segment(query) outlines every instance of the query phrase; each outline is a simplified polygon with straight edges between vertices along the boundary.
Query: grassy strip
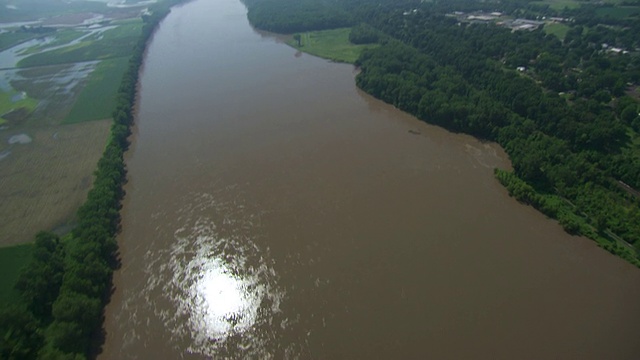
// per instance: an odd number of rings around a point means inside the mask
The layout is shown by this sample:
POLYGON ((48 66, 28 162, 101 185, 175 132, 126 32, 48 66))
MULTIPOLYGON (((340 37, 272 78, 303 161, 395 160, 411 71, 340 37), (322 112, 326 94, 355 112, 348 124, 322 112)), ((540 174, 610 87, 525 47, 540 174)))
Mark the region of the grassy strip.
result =
POLYGON ((113 29, 104 32, 103 37, 99 39, 95 37, 67 47, 33 55, 23 59, 17 63, 19 67, 28 67, 72 63, 85 61, 98 60, 129 56, 132 48, 136 46, 142 27, 142 21, 124 24, 113 29))
POLYGON ((542 5, 548 5, 550 9, 557 10, 562 10, 566 8, 569 9, 575 9, 579 8, 582 4, 578 1, 572 0, 547 0, 543 1, 537 1, 531 2, 531 4, 542 5))
POLYGON ((566 200, 556 195, 550 194, 543 194, 536 192, 534 188, 521 179, 512 172, 496 169, 494 171, 496 177, 502 185, 506 187, 510 195, 514 197, 521 202, 532 206, 541 212, 550 217, 558 220, 560 224, 568 233, 576 235, 582 235, 595 241, 601 247, 613 254, 618 256, 639 267, 640 267, 640 260, 634 255, 634 251, 624 242, 610 236, 606 230, 598 231, 595 224, 587 217, 582 214, 576 214, 575 206, 566 200))
POLYGON ((295 39, 287 40, 287 44, 306 53, 338 62, 354 63, 364 49, 375 47, 377 45, 358 45, 352 44, 349 40, 349 34, 352 28, 342 28, 338 29, 307 32, 301 35, 300 47, 295 39))
POLYGON ((640 6, 618 6, 614 7, 604 7, 596 9, 596 14, 603 17, 610 17, 618 19, 625 19, 630 18, 639 14, 640 12, 640 6))
POLYGON ((105 119, 110 117, 115 106, 116 94, 120 81, 128 66, 128 58, 125 57, 107 60, 104 60, 97 65, 86 85, 73 106, 69 114, 62 122, 67 124, 95 120, 105 119))
POLYGON ((570 29, 568 25, 563 24, 559 23, 552 23, 544 25, 544 30, 547 34, 551 34, 556 36, 562 41, 563 41, 569 29, 570 29))
POLYGON ((19 302, 20 298, 19 294, 14 288, 21 271, 28 262, 31 256, 33 248, 33 244, 26 244, 22 245, 12 246, 0 248, 0 307, 4 304, 19 302))

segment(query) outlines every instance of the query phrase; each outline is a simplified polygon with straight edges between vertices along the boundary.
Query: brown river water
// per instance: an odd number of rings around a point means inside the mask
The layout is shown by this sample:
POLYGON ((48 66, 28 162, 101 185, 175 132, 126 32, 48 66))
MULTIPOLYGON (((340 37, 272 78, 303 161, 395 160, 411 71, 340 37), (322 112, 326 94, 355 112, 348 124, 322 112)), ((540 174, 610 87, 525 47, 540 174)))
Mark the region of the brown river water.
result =
POLYGON ((113 277, 116 289, 105 315, 106 342, 100 359, 622 359, 640 358, 640 270, 596 247, 592 240, 566 235, 557 223, 514 201, 492 176, 493 167, 508 168, 508 156, 497 146, 429 126, 357 90, 354 67, 299 54, 271 35, 255 32, 248 24, 245 7, 236 0, 197 0, 176 8, 163 22, 150 45, 143 71, 137 123, 127 161, 129 172, 120 243, 123 266, 113 277))

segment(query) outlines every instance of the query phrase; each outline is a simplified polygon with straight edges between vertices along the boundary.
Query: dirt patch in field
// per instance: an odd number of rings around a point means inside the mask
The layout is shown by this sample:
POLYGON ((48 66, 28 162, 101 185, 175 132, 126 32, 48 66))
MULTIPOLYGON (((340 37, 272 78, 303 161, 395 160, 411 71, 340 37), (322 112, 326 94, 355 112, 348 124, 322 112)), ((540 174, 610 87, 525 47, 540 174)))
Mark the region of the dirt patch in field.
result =
POLYGON ((1 115, 2 118, 6 120, 11 124, 13 125, 17 125, 21 123, 28 117, 30 113, 28 109, 27 109, 23 107, 18 109, 17 109, 1 115))
POLYGON ((35 234, 41 230, 53 230, 73 221, 76 211, 84 201, 93 181, 93 172, 102 153, 108 137, 111 121, 102 120, 71 125, 43 127, 32 130, 29 135, 34 139, 31 143, 23 144, 16 143, 10 146, 10 154, 0 161, 0 246, 32 241, 35 234))

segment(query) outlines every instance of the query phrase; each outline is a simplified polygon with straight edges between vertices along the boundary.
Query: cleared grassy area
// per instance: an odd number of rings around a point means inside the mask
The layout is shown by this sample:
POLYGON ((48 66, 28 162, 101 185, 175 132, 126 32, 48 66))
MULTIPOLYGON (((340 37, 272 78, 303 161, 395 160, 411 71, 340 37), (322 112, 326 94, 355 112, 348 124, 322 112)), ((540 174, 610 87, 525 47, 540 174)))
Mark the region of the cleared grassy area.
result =
POLYGON ((301 34, 301 47, 297 43, 293 38, 287 42, 290 46, 310 54, 338 62, 354 63, 364 49, 378 46, 376 45, 355 45, 349 42, 349 38, 350 28, 341 28, 337 29, 309 32, 301 34))
POLYGON ((15 101, 11 100, 16 96, 20 96, 20 94, 14 91, 10 92, 0 92, 0 124, 6 123, 9 119, 2 118, 3 115, 7 114, 16 109, 23 108, 27 109, 29 113, 34 110, 39 101, 28 97, 15 101))
POLYGON ((126 70, 128 65, 128 57, 106 60, 99 63, 96 68, 92 73, 85 87, 78 97, 69 114, 63 121, 63 123, 75 123, 83 121, 106 119, 111 117, 111 113, 115 107, 115 99, 118 87, 121 81, 122 76, 126 70))
POLYGON ((578 1, 572 0, 546 0, 544 1, 536 1, 532 2, 532 4, 543 5, 549 5, 550 8, 556 10, 563 10, 564 8, 573 9, 579 8, 582 4, 578 1))
POLYGON ((565 37, 567 33, 570 28, 567 25, 559 23, 548 23, 550 24, 545 24, 544 29, 544 31, 548 34, 552 34, 556 36, 562 41, 565 37))
POLYGON ((596 11, 597 14, 601 16, 608 16, 613 18, 622 19, 628 18, 636 15, 640 14, 640 6, 617 6, 615 7, 608 7, 598 8, 596 11))
POLYGON ((30 259, 33 248, 33 244, 25 244, 21 245, 0 248, 0 304, 19 301, 19 294, 14 290, 14 286, 23 267, 30 259))
POLYGON ((116 58, 130 55, 132 49, 137 42, 142 26, 142 20, 121 25, 114 29, 108 30, 103 33, 100 39, 98 35, 90 37, 77 44, 63 48, 33 55, 21 60, 18 64, 19 67, 27 67, 69 63, 116 58))

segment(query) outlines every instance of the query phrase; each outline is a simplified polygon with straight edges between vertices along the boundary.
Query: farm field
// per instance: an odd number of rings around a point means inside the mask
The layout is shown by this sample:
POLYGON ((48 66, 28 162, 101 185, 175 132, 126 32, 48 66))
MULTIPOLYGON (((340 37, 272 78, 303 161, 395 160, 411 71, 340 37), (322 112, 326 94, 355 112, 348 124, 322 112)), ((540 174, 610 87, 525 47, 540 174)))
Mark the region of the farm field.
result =
POLYGON ((120 80, 128 65, 128 58, 122 57, 100 62, 90 76, 84 89, 80 94, 69 114, 63 121, 63 123, 74 123, 86 121, 105 119, 109 118, 115 106, 115 94, 120 84, 120 80), (100 99, 100 101, 95 100, 100 99))
MULTIPOLYGON (((71 228, 78 208, 84 201, 93 181, 93 173, 108 138, 116 92, 134 46, 138 39, 143 24, 140 15, 144 7, 122 9, 107 8, 105 4, 93 4, 78 2, 77 6, 44 4, 42 9, 51 10, 44 15, 37 9, 29 14, 50 17, 39 20, 38 26, 50 27, 42 33, 32 31, 18 23, 12 24, 7 21, 26 21, 33 20, 17 9, 10 20, 6 12, 0 15, 0 55, 5 60, 0 71, 0 247, 31 242, 38 231, 53 230, 62 234, 71 228)), ((40 0, 34 0, 33 6, 39 5, 40 0)), ((6 1, 0 0, 1 9, 6 1)))
POLYGON ((10 155, 0 161, 0 198, 2 202, 0 209, 1 228, 0 235, 0 245, 11 245, 31 241, 38 231, 61 229, 73 221, 76 210, 84 201, 93 181, 93 171, 104 149, 109 134, 110 120, 101 120, 69 125, 48 126, 30 129, 26 134, 33 141, 23 144, 17 143, 10 146, 10 155))

